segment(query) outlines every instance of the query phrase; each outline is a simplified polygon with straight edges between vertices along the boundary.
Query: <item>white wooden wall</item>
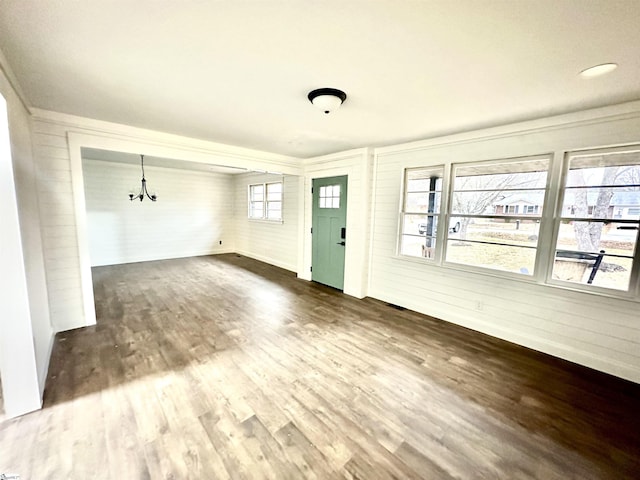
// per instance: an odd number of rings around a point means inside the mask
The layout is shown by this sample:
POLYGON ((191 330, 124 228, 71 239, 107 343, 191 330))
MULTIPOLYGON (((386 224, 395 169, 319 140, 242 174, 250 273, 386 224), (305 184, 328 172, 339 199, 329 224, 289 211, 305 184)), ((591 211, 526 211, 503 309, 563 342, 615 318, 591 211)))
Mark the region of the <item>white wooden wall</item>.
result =
POLYGON ((407 167, 553 153, 555 162, 561 161, 566 150, 640 142, 640 103, 622 108, 611 108, 507 127, 377 150, 375 164, 372 247, 370 267, 370 296, 442 319, 635 381, 640 383, 640 302, 623 300, 494 276, 467 272, 428 264, 423 260, 396 256, 403 169, 407 167))
POLYGON ((301 227, 299 250, 299 261, 298 277, 311 280, 312 246, 312 236, 310 232, 312 224, 312 196, 311 189, 313 179, 346 175, 348 179, 347 188, 347 203, 344 293, 360 298, 367 296, 370 223, 371 173, 372 152, 368 149, 364 148, 309 159, 305 160, 304 173, 304 184, 299 198, 304 204, 303 218, 300 223, 301 227))
POLYGON ((128 200, 128 192, 133 187, 140 189, 141 166, 127 164, 85 159, 83 165, 89 247, 92 266, 107 265, 221 253, 233 250, 232 224, 233 220, 233 176, 208 172, 157 167, 144 165, 148 188, 157 191, 158 199, 155 203, 146 198, 143 202, 128 200))
POLYGON ((80 321, 84 318, 83 293, 81 288, 80 269, 76 227, 74 211, 75 207, 71 178, 70 158, 67 143, 67 131, 63 126, 47 122, 34 121, 33 141, 38 173, 38 195, 42 219, 44 252, 51 321, 54 330, 59 331, 75 328, 84 325, 80 321))
MULTIPOLYGON (((30 125, 28 113, 20 101, 7 78, 4 71, 0 71, 0 374, 2 381, 4 412, 7 417, 14 417, 40 408, 53 333, 49 323, 40 236, 40 218, 34 193, 35 185, 30 137, 30 125)), ((3 60, 0 54, 0 67, 3 60)))
MULTIPOLYGON (((38 174, 38 192, 42 223, 45 265, 52 327, 56 332, 95 324, 90 266, 90 259, 81 153, 81 147, 138 153, 165 158, 180 159, 191 162, 220 164, 245 169, 265 169, 296 175, 301 170, 290 157, 204 141, 116 124, 51 112, 33 109, 33 142, 38 174)), ((223 237, 223 251, 232 248, 233 236, 227 243, 223 237)), ((125 196, 133 184, 126 180, 125 196)), ((227 234, 234 228, 232 222, 226 226, 227 234)), ((233 198, 233 184, 228 194, 233 198)), ((127 207, 133 207, 125 197, 127 207)))
POLYGON ((235 246, 238 253, 293 271, 297 271, 297 262, 300 204, 298 199, 300 178, 298 176, 265 174, 245 174, 235 176, 235 246), (283 222, 276 222, 248 219, 248 185, 256 183, 278 182, 283 181, 283 222))
MULTIPOLYGON (((298 277, 309 278, 311 239, 309 232, 311 221, 310 188, 312 178, 340 175, 349 175, 348 240, 344 292, 359 297, 367 295, 428 314, 616 375, 640 382, 640 336, 638 302, 617 299, 427 265, 419 261, 397 258, 395 251, 402 172, 404 167, 456 161, 467 161, 550 153, 558 160, 565 149, 596 147, 640 142, 640 102, 610 108, 411 144, 377 149, 373 172, 368 149, 342 153, 303 161, 304 181, 298 182, 298 277)), ((87 135, 75 144, 109 149, 114 142, 122 147, 113 150, 131 151, 132 137, 147 146, 146 154, 189 160, 209 157, 209 150, 201 145, 158 133, 143 135, 133 128, 105 126, 100 122, 74 119, 45 112, 37 112, 33 132, 34 152, 38 166, 38 191, 51 316, 54 330, 82 327, 85 318, 80 247, 77 240, 76 200, 78 196, 71 178, 71 155, 66 139, 80 131, 87 135), (82 128, 69 125, 80 121, 82 128), (189 153, 180 157, 177 150, 189 153), (107 137, 113 142, 101 143, 107 137)), ((266 158, 262 166, 259 154, 246 161, 230 153, 220 156, 216 163, 242 164, 252 169, 262 168, 297 175, 302 170, 284 161, 266 158)), ((234 199, 239 194, 236 184, 234 199)))

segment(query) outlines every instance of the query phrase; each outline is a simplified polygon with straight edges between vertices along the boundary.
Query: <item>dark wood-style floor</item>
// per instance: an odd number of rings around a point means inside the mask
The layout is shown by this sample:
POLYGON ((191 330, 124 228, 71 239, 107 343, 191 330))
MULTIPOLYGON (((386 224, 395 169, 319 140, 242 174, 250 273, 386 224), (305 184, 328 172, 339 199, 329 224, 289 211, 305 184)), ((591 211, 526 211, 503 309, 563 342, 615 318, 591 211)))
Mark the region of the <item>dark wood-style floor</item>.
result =
POLYGON ((98 325, 57 335, 47 383, 44 410, 0 424, 0 473, 18 472, 22 479, 246 479, 355 478, 360 479, 413 478, 436 479, 640 479, 640 385, 628 382, 371 299, 356 300, 331 289, 296 279, 292 273, 233 254, 95 268, 93 272, 98 325))

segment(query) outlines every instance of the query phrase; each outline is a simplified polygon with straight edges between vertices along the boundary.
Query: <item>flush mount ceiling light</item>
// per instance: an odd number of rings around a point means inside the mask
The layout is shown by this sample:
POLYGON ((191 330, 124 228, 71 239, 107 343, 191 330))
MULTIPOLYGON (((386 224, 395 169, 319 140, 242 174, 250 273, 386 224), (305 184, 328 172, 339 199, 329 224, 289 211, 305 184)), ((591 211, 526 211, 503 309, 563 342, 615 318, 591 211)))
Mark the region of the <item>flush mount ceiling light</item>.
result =
POLYGON ((157 200, 157 195, 153 191, 150 195, 147 189, 145 176, 144 169, 144 155, 140 155, 141 157, 141 164, 142 174, 141 187, 139 193, 137 194, 133 190, 129 192, 129 197, 132 202, 134 198, 135 199, 139 199, 141 202, 145 196, 154 202, 157 200))
POLYGON ((309 92, 308 97, 309 101, 315 106, 320 109, 326 114, 328 114, 340 107, 340 106, 345 100, 347 96, 345 92, 334 88, 320 88, 309 92))
POLYGON ((619 66, 615 63, 605 63, 603 64, 597 65, 586 69, 580 72, 581 77, 590 78, 603 75, 611 72, 619 66))

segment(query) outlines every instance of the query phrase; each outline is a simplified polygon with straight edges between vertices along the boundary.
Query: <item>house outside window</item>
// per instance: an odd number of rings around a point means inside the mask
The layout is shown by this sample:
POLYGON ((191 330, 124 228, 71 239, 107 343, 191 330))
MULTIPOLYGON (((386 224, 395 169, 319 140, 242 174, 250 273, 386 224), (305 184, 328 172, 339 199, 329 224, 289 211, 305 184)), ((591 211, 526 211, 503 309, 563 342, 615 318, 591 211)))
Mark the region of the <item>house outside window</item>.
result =
POLYGON ((282 182, 251 184, 248 188, 248 218, 261 220, 278 221, 282 221, 282 202, 283 186, 282 182))
POLYGON ((545 198, 549 157, 533 157, 529 158, 465 164, 454 164, 450 208, 450 220, 460 222, 459 232, 447 231, 445 262, 527 275, 534 273, 538 248, 538 231, 541 217, 538 211, 529 212, 519 204, 526 198, 541 206, 545 198), (496 214, 501 210, 494 208, 497 201, 503 204, 502 214, 496 214))

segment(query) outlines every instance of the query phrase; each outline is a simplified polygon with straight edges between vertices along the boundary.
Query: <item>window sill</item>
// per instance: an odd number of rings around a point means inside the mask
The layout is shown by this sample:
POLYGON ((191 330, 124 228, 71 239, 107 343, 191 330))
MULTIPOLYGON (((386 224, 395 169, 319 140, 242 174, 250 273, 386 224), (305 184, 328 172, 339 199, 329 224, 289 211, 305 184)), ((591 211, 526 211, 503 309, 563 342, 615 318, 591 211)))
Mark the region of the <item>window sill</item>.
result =
POLYGON ((285 220, 281 219, 277 220, 265 219, 252 218, 248 218, 247 220, 252 223, 274 224, 283 224, 285 220))

